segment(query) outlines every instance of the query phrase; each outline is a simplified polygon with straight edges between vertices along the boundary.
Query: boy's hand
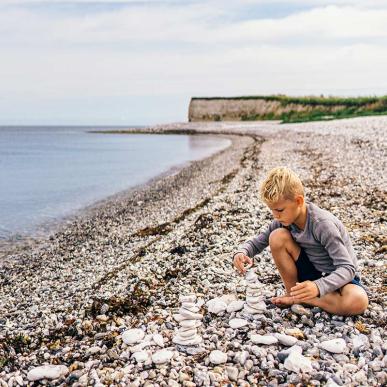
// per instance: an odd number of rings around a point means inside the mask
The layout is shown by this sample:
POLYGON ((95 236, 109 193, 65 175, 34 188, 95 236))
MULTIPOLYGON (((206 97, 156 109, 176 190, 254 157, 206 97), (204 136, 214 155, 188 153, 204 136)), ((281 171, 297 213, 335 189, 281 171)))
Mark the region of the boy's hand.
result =
POLYGON ((242 253, 239 253, 235 255, 234 260, 234 265, 236 268, 242 274, 244 274, 246 271, 244 264, 247 263, 248 265, 252 265, 253 264, 253 260, 249 257, 246 255, 242 253))
POLYGON ((294 297, 298 301, 304 301, 313 298, 317 297, 319 294, 319 290, 316 284, 312 281, 307 280, 309 281, 300 282, 296 282, 296 286, 292 287, 291 290, 290 295, 294 297))

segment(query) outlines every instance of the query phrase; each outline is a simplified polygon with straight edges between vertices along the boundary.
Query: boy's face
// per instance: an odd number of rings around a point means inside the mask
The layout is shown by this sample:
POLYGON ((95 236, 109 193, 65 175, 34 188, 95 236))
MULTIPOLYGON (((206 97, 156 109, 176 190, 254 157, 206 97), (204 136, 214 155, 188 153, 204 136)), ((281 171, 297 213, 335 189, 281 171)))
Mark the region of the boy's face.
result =
POLYGON ((271 211, 275 220, 278 220, 283 226, 288 226, 294 222, 300 214, 301 212, 304 201, 302 196, 298 195, 292 200, 286 199, 282 199, 276 202, 270 203, 267 204, 271 211))

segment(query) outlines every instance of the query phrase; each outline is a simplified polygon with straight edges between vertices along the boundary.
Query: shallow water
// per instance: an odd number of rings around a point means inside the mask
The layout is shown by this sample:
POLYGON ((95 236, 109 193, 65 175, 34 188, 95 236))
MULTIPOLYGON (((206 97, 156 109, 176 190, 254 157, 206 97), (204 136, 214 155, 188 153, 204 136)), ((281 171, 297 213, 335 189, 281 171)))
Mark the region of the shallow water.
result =
POLYGON ((19 234, 26 235, 33 233, 38 225, 55 221, 99 200, 114 193, 139 185, 177 165, 206 157, 230 145, 230 140, 209 135, 115 134, 89 133, 90 130, 103 130, 115 128, 67 127, 0 127, 0 240, 19 234))

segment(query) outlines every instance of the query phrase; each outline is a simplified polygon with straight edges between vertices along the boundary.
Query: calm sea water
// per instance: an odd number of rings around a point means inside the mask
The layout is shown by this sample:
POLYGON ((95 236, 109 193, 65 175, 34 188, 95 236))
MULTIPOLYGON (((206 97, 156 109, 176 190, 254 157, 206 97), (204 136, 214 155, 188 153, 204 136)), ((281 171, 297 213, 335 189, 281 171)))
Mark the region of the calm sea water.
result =
POLYGON ((179 135, 133 134, 126 135, 114 134, 91 133, 87 131, 110 129, 115 128, 65 127, 0 127, 0 239, 5 239, 11 236, 32 234, 39 225, 56 221, 88 205, 112 194, 143 183, 177 165, 181 165, 189 161, 203 158, 230 145, 230 140, 208 135, 179 135))

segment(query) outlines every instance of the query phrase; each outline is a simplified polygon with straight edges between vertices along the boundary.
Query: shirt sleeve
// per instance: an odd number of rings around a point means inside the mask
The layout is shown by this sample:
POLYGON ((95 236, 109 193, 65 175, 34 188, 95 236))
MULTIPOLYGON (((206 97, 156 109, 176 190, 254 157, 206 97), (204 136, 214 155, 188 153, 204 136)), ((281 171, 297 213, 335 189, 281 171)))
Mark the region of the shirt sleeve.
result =
POLYGON ((316 227, 316 237, 320 242, 327 252, 330 258, 332 259, 335 270, 328 275, 324 277, 314 280, 319 290, 321 297, 328 293, 332 292, 350 282, 354 277, 356 273, 356 269, 351 256, 344 242, 343 237, 335 223, 331 221, 320 221, 316 227))
POLYGON ((234 254, 234 257, 238 252, 242 252, 251 258, 258 254, 265 248, 269 245, 269 238, 270 234, 273 230, 282 226, 279 221, 274 220, 269 225, 266 230, 251 238, 247 240, 239 246, 237 250, 234 254))

